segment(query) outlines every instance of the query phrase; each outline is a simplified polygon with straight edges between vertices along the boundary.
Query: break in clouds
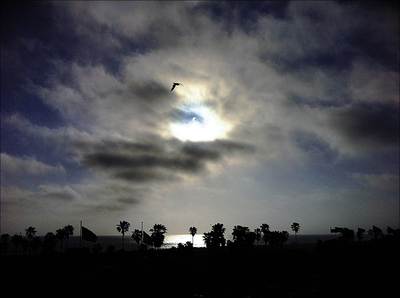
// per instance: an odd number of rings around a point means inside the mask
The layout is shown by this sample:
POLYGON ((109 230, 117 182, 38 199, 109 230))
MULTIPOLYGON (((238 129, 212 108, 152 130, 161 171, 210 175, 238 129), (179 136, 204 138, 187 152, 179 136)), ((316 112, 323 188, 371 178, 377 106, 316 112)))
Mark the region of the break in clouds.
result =
POLYGON ((2 122, 2 225, 13 233, 32 223, 43 231, 61 225, 60 217, 76 224, 82 218, 98 227, 100 234, 112 233, 116 221, 123 217, 134 222, 164 222, 173 232, 183 232, 192 224, 204 229, 216 221, 254 226, 267 221, 278 228, 285 227, 293 220, 302 222, 305 233, 327 232, 321 228, 339 224, 352 225, 393 224, 396 220, 398 185, 399 124, 398 13, 385 6, 372 7, 351 3, 297 1, 288 3, 260 3, 257 7, 244 3, 207 3, 83 2, 40 4, 32 8, 32 17, 21 21, 17 8, 4 23, 10 28, 2 47, 5 56, 4 71, 10 75, 4 79, 2 122), (211 119, 214 124, 196 140, 186 125, 200 126, 211 119), (170 93, 172 82, 184 83, 170 93), (47 215, 48 222, 36 218, 38 213, 47 215), (44 24, 36 24, 35 16, 45 18, 44 24), (23 29, 34 23, 37 30, 23 29))

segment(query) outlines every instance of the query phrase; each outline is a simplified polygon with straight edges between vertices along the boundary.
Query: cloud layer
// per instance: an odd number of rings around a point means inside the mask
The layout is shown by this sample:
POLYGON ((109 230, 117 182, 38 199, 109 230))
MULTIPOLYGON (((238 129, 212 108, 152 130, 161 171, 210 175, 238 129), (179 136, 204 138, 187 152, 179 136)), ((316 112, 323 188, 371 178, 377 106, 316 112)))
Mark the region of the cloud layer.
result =
MULTIPOLYGON (((2 152, 2 176, 4 165, 6 175, 60 174, 64 177, 32 183, 29 188, 15 180, 10 187, 20 190, 19 197, 62 198, 72 215, 77 209, 89 218, 103 212, 170 221, 176 232, 193 218, 201 228, 221 217, 232 223, 240 216, 233 210, 249 208, 248 214, 240 219, 251 225, 259 224, 252 221, 276 220, 280 226, 291 217, 307 222, 313 203, 320 212, 339 215, 341 209, 334 204, 337 188, 341 187, 342 204, 350 210, 357 209, 367 187, 371 192, 367 203, 375 207, 382 188, 370 181, 387 181, 377 184, 391 184, 396 189, 396 179, 375 177, 398 177, 398 170, 392 165, 398 163, 399 137, 399 75, 398 64, 399 30, 398 13, 388 6, 362 6, 352 3, 295 2, 285 3, 210 3, 74 2, 46 6, 48 29, 41 28, 40 34, 24 30, 16 32, 17 39, 6 38, 4 50, 11 57, 18 56, 17 71, 8 66, 7 71, 25 85, 20 101, 29 107, 28 98, 40 106, 28 113, 22 104, 2 114, 2 126, 7 137, 2 137, 2 144, 10 154, 2 152), (184 109, 189 104, 200 104, 216 113, 231 128, 225 137, 211 142, 181 142, 170 131, 170 122, 189 121, 195 117, 202 121, 201 116, 184 109), (54 40, 52 35, 69 42, 68 52, 54 40), (170 93, 171 82, 184 82, 182 86, 170 93), (18 144, 22 141, 33 145, 23 150, 18 144), (23 62, 36 54, 39 61, 23 62), (298 213, 287 211, 293 202, 298 213), (307 199, 318 195, 327 200, 307 199), (198 215, 189 213, 193 210, 203 210, 198 215)), ((368 207, 358 218, 361 223, 393 223, 396 191, 390 193, 378 216, 368 207)), ((320 231, 318 226, 333 225, 333 218, 309 221, 310 232, 320 231)), ((20 26, 19 21, 9 21, 11 30, 20 26)), ((349 214, 343 221, 354 224, 349 214)), ((6 91, 10 103, 15 95, 6 91)), ((111 228, 104 228, 104 233, 111 233, 111 228)))

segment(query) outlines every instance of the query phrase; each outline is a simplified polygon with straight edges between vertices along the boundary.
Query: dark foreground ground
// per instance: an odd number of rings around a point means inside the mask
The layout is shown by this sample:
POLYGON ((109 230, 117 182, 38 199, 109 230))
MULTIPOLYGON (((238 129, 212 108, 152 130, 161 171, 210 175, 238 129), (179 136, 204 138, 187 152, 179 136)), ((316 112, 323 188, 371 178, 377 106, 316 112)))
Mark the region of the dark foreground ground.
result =
POLYGON ((1 256, 1 287, 3 293, 12 293, 11 297, 28 296, 37 297, 49 296, 94 297, 98 296, 123 297, 399 297, 399 241, 384 239, 379 241, 365 241, 357 243, 344 243, 340 241, 331 241, 311 247, 292 246, 274 250, 261 247, 247 249, 227 248, 211 251, 204 248, 188 250, 177 249, 106 253, 94 255, 84 250, 73 250, 61 255, 1 256))

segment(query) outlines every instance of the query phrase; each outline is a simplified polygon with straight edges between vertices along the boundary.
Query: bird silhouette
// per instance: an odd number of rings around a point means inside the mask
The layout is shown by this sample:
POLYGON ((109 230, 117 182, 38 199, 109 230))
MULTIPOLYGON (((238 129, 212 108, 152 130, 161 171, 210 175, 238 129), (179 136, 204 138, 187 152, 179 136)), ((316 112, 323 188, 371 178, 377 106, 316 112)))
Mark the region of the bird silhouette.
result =
POLYGON ((174 82, 170 91, 171 93, 175 88, 175 87, 180 85, 183 86, 183 84, 175 82, 174 82))

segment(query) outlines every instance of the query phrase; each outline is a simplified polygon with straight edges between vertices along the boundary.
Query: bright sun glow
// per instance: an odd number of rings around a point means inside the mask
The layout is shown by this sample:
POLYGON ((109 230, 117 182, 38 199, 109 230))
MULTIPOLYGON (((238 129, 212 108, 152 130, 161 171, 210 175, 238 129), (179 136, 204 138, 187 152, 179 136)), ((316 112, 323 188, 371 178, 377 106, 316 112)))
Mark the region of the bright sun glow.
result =
POLYGON ((227 132, 230 130, 230 125, 225 122, 214 112, 207 107, 199 105, 186 107, 182 110, 185 117, 183 117, 182 121, 176 122, 170 124, 170 130, 173 136, 174 136, 182 141, 191 141, 195 142, 204 141, 212 141, 226 137, 227 132))

